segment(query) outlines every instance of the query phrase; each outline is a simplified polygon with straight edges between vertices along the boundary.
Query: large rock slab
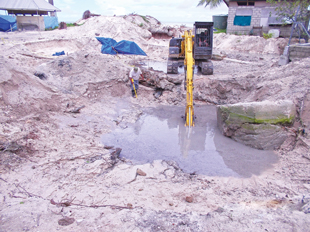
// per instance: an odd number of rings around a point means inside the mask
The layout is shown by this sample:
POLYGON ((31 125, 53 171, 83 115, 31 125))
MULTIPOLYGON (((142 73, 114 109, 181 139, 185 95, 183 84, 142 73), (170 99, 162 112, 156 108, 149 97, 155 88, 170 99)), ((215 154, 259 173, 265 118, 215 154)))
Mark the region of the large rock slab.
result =
POLYGON ((268 101, 245 103, 230 104, 217 106, 217 122, 219 128, 224 135, 230 137, 235 140, 246 145, 259 149, 269 150, 279 148, 283 142, 284 142, 288 135, 284 125, 288 126, 292 124, 295 118, 295 106, 292 101, 288 100, 275 102, 268 101))
POLYGON ((172 91, 172 90, 176 85, 180 85, 183 81, 184 80, 184 76, 182 75, 176 75, 173 77, 171 77, 165 73, 161 71, 153 70, 142 67, 141 69, 143 72, 144 80, 142 83, 147 86, 152 87, 163 90, 167 90, 172 91))

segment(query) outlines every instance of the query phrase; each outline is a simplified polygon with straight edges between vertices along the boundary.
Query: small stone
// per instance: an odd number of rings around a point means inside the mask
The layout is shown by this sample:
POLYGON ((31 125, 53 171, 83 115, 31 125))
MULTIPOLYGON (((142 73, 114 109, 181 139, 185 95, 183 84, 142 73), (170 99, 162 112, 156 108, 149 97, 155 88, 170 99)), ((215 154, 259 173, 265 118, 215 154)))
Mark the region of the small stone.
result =
POLYGON ((187 196, 185 200, 187 201, 185 202, 192 203, 193 201, 193 197, 191 196, 187 196))
POLYGON ((173 203, 169 203, 170 206, 173 206, 173 203))
POLYGON ((245 77, 248 78, 254 78, 256 77, 252 74, 249 74, 245 77))
POLYGON ((130 203, 129 204, 128 202, 127 207, 131 209, 133 208, 133 205, 130 203))
POLYGON ((41 72, 35 72, 34 75, 38 77, 42 80, 46 80, 47 79, 47 75, 45 73, 41 72))
POLYGON ((143 191, 142 187, 140 190, 139 188, 139 191, 143 191))
POLYGON ((136 172, 138 175, 142 176, 146 176, 146 173, 140 169, 138 168, 136 172))
POLYGON ((63 218, 59 220, 58 219, 58 224, 62 226, 66 226, 71 224, 76 220, 73 218, 65 217, 63 218))
POLYGON ((218 207, 215 211, 215 212, 220 213, 224 212, 224 208, 220 207, 218 207))

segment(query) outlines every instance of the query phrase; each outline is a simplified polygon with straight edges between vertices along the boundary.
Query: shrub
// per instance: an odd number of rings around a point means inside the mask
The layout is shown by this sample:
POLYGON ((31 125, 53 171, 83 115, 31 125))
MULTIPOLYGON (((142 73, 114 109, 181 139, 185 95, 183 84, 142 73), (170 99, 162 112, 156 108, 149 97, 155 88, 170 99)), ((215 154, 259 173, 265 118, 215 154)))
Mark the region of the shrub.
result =
POLYGON ((147 16, 140 15, 138 16, 142 17, 143 20, 147 23, 149 23, 149 20, 145 17, 147 16))
POLYGON ((226 33, 226 29, 222 29, 214 28, 217 30, 213 32, 216 34, 221 33, 226 33))
POLYGON ((273 34, 274 33, 263 33, 263 38, 267 39, 272 38, 273 34))

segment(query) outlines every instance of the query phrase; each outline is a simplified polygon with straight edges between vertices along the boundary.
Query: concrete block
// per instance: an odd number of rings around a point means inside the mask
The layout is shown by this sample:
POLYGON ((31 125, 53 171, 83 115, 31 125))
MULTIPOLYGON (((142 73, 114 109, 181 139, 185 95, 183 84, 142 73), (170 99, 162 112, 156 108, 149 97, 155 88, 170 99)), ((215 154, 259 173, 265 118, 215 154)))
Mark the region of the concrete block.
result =
POLYGON ((219 128, 223 134, 239 142, 252 147, 266 150, 278 148, 284 142, 288 135, 288 132, 284 129, 282 125, 290 125, 294 122, 295 116, 295 106, 293 102, 289 100, 274 102, 268 101, 244 103, 230 104, 219 106, 217 106, 217 122, 219 128))
POLYGON ((280 34, 280 30, 276 29, 272 29, 268 31, 268 35, 270 33, 273 35, 272 38, 278 38, 280 34))
POLYGON ((278 63, 278 65, 283 66, 281 65, 285 65, 289 63, 289 59, 287 55, 282 55, 281 54, 280 59, 278 63))

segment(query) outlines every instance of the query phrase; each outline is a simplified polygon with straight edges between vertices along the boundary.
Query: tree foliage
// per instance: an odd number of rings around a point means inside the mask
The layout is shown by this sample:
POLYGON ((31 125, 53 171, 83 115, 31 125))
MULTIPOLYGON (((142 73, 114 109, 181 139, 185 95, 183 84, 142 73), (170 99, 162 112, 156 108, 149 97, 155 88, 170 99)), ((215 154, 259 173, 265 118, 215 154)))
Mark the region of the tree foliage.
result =
POLYGON ((295 17, 296 16, 296 21, 303 22, 307 20, 309 21, 309 13, 308 8, 310 4, 310 0, 294 0, 296 1, 288 0, 267 0, 267 2, 276 7, 275 9, 278 17, 283 19, 286 22, 292 23, 294 21, 295 17), (296 15, 298 6, 299 7, 298 15, 296 15))
POLYGON ((224 2, 227 6, 228 8, 229 4, 229 0, 200 0, 197 6, 202 6, 204 5, 205 7, 210 6, 210 8, 215 8, 219 6, 220 4, 224 2))

